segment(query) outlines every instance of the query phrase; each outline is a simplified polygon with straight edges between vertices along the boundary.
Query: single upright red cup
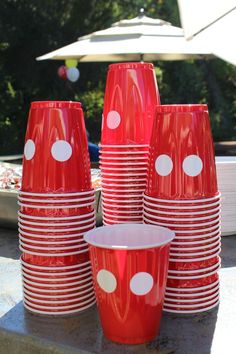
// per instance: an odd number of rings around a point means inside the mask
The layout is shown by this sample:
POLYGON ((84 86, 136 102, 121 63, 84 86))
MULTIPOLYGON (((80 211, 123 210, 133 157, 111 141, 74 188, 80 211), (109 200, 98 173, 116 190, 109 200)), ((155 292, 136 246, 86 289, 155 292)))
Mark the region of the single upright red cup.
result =
POLYGON ((128 63, 110 64, 107 78, 104 102, 104 107, 102 124, 101 145, 130 144, 149 144, 152 128, 155 110, 155 106, 160 104, 160 100, 153 65, 149 63, 128 63))
POLYGON ((118 224, 114 225, 101 227, 87 233, 84 237, 85 241, 89 244, 95 290, 101 322, 105 336, 110 340, 121 343, 135 344, 147 342, 154 339, 159 332, 168 266, 169 251, 170 243, 174 237, 174 232, 165 228, 141 224, 118 224))
POLYGON ((157 106, 150 146, 149 175, 146 194, 153 197, 173 200, 182 199, 187 199, 210 198, 218 194, 213 142, 207 105, 201 104, 179 105, 167 105, 157 106))
POLYGON ((28 192, 49 193, 65 193, 91 190, 91 177, 87 138, 82 108, 80 102, 54 101, 40 101, 31 103, 25 142, 23 164, 22 187, 22 191, 28 192))

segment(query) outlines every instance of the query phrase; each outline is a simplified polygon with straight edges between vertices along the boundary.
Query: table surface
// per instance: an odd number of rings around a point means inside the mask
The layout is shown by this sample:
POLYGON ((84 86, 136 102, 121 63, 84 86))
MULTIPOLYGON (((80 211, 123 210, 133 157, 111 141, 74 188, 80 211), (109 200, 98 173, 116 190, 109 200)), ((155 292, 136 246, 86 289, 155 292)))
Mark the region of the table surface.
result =
POLYGON ((61 318, 37 316, 26 311, 22 304, 22 293, 17 231, 13 230, 0 229, 0 354, 56 354, 85 353, 124 354, 168 354, 172 353, 181 354, 230 354, 236 353, 235 344, 236 316, 236 236, 229 236, 222 238, 222 267, 220 273, 220 282, 221 286, 220 295, 220 305, 211 311, 194 315, 178 315, 164 313, 161 325, 161 332, 159 338, 150 343, 142 345, 121 345, 110 342, 103 336, 95 306, 87 311, 70 317, 61 318))

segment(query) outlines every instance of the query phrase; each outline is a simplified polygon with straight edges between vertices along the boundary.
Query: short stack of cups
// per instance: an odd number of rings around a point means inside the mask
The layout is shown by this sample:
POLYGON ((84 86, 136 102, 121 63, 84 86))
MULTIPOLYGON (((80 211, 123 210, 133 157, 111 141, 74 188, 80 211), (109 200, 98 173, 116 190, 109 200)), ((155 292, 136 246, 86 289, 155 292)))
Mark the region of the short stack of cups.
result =
POLYGON ((148 63, 121 63, 110 65, 107 78, 102 125, 100 160, 100 164, 102 180, 102 198, 103 220, 105 225, 120 223, 142 223, 142 194, 146 189, 149 145, 156 105, 160 104, 159 94, 156 81, 153 65, 148 63))
POLYGON ((171 244, 170 253, 170 258, 164 306, 164 311, 176 313, 195 313, 208 310, 216 306, 219 301, 219 275, 221 238, 220 233, 220 195, 217 185, 214 151, 207 105, 164 105, 157 107, 150 147, 150 158, 147 188, 144 194, 144 223, 168 227, 175 232, 175 237, 171 244))
POLYGON ((91 264, 89 258, 88 246, 83 238, 84 234, 95 227, 95 194, 91 185, 90 164, 83 113, 79 102, 49 101, 44 102, 35 102, 31 104, 25 142, 22 181, 22 187, 19 192, 18 203, 20 207, 18 217, 20 248, 23 253, 21 257, 24 299, 24 307, 34 313, 50 315, 59 315, 70 314, 84 310, 92 306, 96 302, 92 282, 91 264))

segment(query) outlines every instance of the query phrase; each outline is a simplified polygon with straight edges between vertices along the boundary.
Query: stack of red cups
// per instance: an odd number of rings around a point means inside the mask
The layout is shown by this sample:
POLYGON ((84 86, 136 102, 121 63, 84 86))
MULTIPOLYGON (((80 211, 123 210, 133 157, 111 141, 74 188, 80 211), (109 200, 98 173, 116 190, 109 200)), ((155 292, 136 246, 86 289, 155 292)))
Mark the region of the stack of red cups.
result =
POLYGON ((83 239, 83 234, 95 227, 95 212, 94 208, 95 194, 91 186, 90 163, 83 113, 80 102, 48 101, 44 102, 32 102, 30 111, 24 150, 22 185, 19 195, 19 228, 20 248, 23 253, 21 258, 22 266, 24 301, 24 306, 33 313, 56 315, 68 314, 81 311, 92 306, 95 302, 90 261, 87 243, 83 239))
POLYGON ((129 223, 142 223, 142 195, 146 188, 149 145, 156 105, 160 103, 158 90, 153 65, 148 63, 123 63, 110 65, 107 78, 102 125, 100 160, 100 164, 102 180, 102 198, 103 220, 104 224, 129 223))
POLYGON ((144 223, 164 226, 173 230, 176 235, 171 244, 169 266, 164 306, 165 311, 177 313, 194 313, 208 310, 216 306, 219 301, 219 277, 218 272, 220 265, 220 196, 217 185, 214 151, 207 105, 164 105, 157 107, 150 147, 149 177, 146 191, 144 195, 144 223))

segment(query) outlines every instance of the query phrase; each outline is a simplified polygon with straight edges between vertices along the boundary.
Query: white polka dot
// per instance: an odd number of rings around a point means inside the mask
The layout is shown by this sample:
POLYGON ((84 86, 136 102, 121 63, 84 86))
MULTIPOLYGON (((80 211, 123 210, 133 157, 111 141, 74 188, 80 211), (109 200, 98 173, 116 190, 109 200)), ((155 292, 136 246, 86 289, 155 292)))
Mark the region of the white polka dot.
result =
POLYGON ((163 154, 158 156, 155 162, 155 168, 157 173, 162 176, 166 176, 170 174, 173 168, 173 163, 171 159, 168 155, 163 154))
POLYGON ((107 116, 107 124, 108 128, 112 129, 116 129, 120 124, 121 123, 121 119, 120 114, 116 111, 110 111, 107 116))
POLYGON ((153 282, 153 278, 149 273, 145 272, 139 272, 133 276, 130 282, 130 288, 132 292, 136 295, 144 295, 148 293, 152 289, 154 281, 153 282))
POLYGON ((104 269, 101 269, 97 274, 97 281, 99 285, 105 292, 110 293, 114 292, 117 286, 117 282, 115 276, 111 272, 104 269))
POLYGON ((196 155, 190 155, 186 157, 183 162, 183 169, 185 173, 189 176, 193 177, 199 175, 201 172, 203 167, 203 163, 200 157, 196 155))
POLYGON ((33 140, 29 139, 28 139, 24 147, 24 155, 26 159, 27 160, 31 160, 33 157, 35 153, 35 144, 33 140))
POLYGON ((51 152, 54 159, 61 162, 68 161, 72 154, 72 148, 70 144, 66 141, 62 140, 58 140, 52 145, 51 152))

